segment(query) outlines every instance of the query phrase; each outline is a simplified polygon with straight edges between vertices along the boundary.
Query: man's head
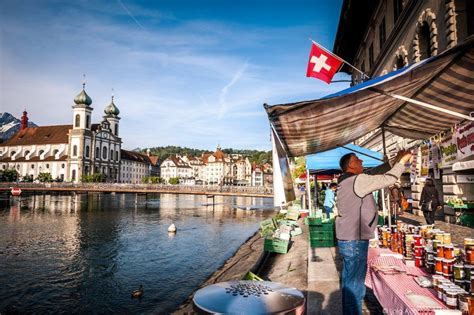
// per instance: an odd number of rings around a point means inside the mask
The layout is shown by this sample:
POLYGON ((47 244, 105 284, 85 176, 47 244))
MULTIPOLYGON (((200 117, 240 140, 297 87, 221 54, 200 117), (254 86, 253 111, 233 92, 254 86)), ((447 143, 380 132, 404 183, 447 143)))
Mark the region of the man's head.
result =
POLYGON ((336 191, 337 187, 337 184, 335 183, 331 183, 329 187, 331 190, 336 191))
POLYGON ((360 174, 364 171, 363 170, 362 160, 358 158, 356 154, 354 153, 348 153, 341 157, 339 164, 340 164, 341 169, 343 172, 347 172, 355 174, 360 174))

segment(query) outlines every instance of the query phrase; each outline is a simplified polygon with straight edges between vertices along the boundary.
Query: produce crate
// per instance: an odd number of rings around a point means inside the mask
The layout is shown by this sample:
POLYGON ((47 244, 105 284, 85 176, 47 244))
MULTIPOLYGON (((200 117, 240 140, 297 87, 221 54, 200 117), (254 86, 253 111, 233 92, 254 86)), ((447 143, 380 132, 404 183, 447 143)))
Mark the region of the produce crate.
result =
POLYGON ((334 240, 334 232, 332 231, 310 231, 310 240, 334 240))
POLYGON ((322 218, 320 217, 313 217, 309 216, 305 218, 304 222, 308 225, 321 225, 322 223, 322 218))
POLYGON ((310 242, 310 246, 313 248, 327 247, 331 247, 335 246, 335 240, 315 240, 311 239, 310 242))
POLYGON ((264 249, 265 251, 278 253, 285 254, 289 251, 288 250, 289 241, 285 240, 277 239, 266 238, 264 241, 264 249))
POLYGON ((320 225, 309 225, 308 230, 309 228, 310 233, 313 231, 334 231, 335 229, 335 225, 331 222, 329 223, 324 223, 320 225))

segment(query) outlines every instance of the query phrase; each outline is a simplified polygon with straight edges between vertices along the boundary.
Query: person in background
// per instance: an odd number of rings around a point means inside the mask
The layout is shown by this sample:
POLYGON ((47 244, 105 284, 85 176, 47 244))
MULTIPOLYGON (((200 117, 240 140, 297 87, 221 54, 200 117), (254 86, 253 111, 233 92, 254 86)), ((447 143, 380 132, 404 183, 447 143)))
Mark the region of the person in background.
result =
POLYGON ((405 168, 405 164, 411 159, 411 153, 406 151, 399 151, 392 168, 383 175, 374 175, 362 174, 364 170, 361 160, 353 153, 346 154, 340 160, 340 166, 343 172, 338 181, 338 194, 337 203, 338 215, 336 219, 336 235, 338 242, 339 253, 342 259, 341 287, 342 293, 343 314, 362 314, 362 301, 365 295, 365 280, 367 268, 367 260, 369 240, 373 238, 378 219, 377 207, 372 192, 394 184, 400 177, 405 168))
POLYGON ((326 213, 327 218, 330 218, 330 215, 333 211, 333 209, 336 203, 335 198, 335 192, 337 188, 337 184, 335 183, 331 183, 327 189, 325 191, 325 198, 324 202, 323 207, 326 213))
POLYGON ((420 201, 421 209, 425 218, 426 222, 430 225, 435 223, 435 211, 441 208, 441 203, 439 200, 439 194, 436 188, 432 179, 431 178, 427 178, 424 186, 421 193, 420 201))
POLYGON ((391 214, 394 215, 401 215, 404 213, 401 211, 400 202, 400 196, 401 192, 400 188, 400 184, 398 182, 391 186, 390 189, 390 206, 391 214))

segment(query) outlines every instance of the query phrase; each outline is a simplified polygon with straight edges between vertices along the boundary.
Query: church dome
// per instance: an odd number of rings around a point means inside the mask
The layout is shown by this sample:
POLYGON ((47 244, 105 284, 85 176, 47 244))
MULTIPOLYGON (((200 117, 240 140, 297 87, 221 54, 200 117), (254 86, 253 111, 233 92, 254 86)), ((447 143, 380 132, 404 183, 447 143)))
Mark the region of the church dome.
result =
POLYGON ((88 106, 92 104, 92 100, 87 94, 84 89, 74 98, 74 101, 77 105, 82 104, 88 105, 88 106))
POLYGON ((113 115, 118 116, 120 112, 116 105, 115 105, 113 100, 113 96, 112 95, 112 99, 110 104, 104 109, 104 113, 107 115, 113 115))

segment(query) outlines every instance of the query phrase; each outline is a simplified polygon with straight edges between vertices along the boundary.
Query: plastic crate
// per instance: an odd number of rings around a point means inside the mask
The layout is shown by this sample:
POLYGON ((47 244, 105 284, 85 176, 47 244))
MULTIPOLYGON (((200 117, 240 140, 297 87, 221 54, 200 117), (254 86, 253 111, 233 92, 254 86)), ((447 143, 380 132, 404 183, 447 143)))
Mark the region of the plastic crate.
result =
POLYGON ((335 246, 335 240, 312 240, 311 238, 310 242, 310 246, 313 248, 324 247, 331 247, 335 246))
POLYGON ((333 231, 335 230, 335 226, 332 222, 330 223, 324 223, 320 225, 309 225, 308 230, 309 228, 310 233, 313 231, 317 232, 318 231, 333 231))
POLYGON ((334 232, 332 231, 311 231, 309 236, 310 240, 334 240, 334 232))
POLYGON ((265 251, 284 254, 288 252, 288 249, 289 241, 285 240, 278 239, 274 239, 266 238, 264 242, 264 251, 265 251))
POLYGON ((305 218, 304 222, 308 225, 321 225, 322 223, 322 218, 320 217, 313 217, 309 216, 305 218))

